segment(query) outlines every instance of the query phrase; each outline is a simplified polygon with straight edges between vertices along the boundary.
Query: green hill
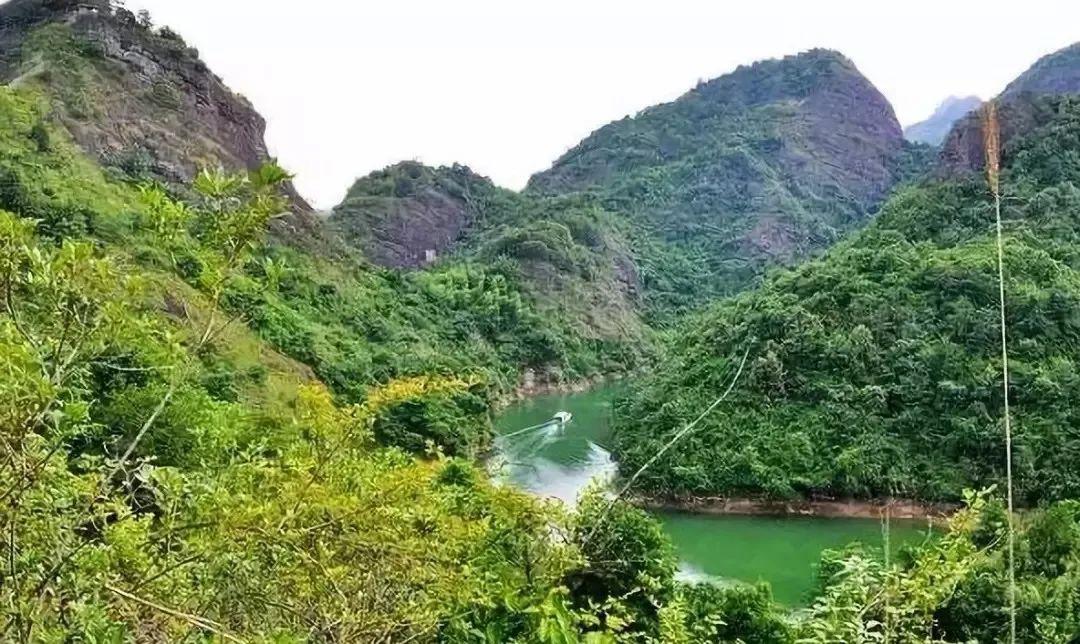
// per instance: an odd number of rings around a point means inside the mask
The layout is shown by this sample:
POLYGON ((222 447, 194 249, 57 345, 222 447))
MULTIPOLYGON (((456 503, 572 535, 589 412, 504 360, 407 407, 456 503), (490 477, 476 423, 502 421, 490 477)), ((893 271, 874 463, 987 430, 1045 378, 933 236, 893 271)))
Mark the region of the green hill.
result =
POLYGON ((644 283, 647 298, 662 310, 697 304, 707 297, 733 293, 753 283, 767 266, 792 263, 833 244, 847 232, 864 225, 891 188, 925 164, 925 150, 906 143, 890 105, 850 61, 834 51, 814 50, 795 56, 755 63, 700 85, 673 102, 656 106, 602 127, 529 181, 528 194, 589 193, 607 208, 628 217, 654 242, 641 244, 639 262, 648 267, 644 283))
POLYGON ((413 269, 413 275, 440 271, 450 266, 499 267, 511 274, 541 318, 532 321, 538 328, 562 323, 583 341, 607 343, 614 350, 621 346, 627 357, 642 352, 647 335, 640 318, 640 276, 621 221, 584 198, 533 197, 502 189, 463 166, 433 168, 405 161, 357 180, 330 217, 330 224, 352 246, 360 250, 360 260, 397 269, 413 269))
MULTIPOLYGON (((814 262, 772 276, 760 289, 718 304, 688 325, 654 375, 628 397, 619 413, 617 445, 623 471, 631 471, 653 453, 666 435, 720 392, 734 360, 749 348, 751 359, 733 400, 704 422, 696 433, 647 476, 647 489, 664 494, 763 494, 776 497, 901 495, 934 500, 957 500, 963 489, 1000 483, 1003 472, 995 248, 991 204, 985 185, 975 176, 968 180, 932 181, 901 191, 886 203, 874 224, 814 262)), ((1080 256, 1076 252, 1080 218, 1080 171, 1075 144, 1080 134, 1080 104, 1072 98, 1042 98, 1044 122, 1024 136, 1015 138, 1005 151, 1007 288, 1016 426, 1017 497, 1028 504, 1080 495, 1080 440, 1074 431, 1080 424, 1073 402, 1080 393, 1073 368, 1080 359, 1080 256)))
MULTIPOLYGON (((642 312, 672 312, 679 286, 695 279, 693 252, 657 234, 643 210, 620 211, 601 193, 514 194, 464 169, 399 164, 360 180, 329 224, 313 216, 281 167, 267 157, 259 114, 217 78, 178 34, 107 0, 13 0, 0 6, 0 409, 0 613, 0 640, 27 642, 376 642, 569 644, 854 641, 865 634, 880 640, 991 639, 1003 626, 1001 510, 977 495, 951 520, 949 533, 886 566, 864 549, 826 554, 814 603, 797 614, 774 604, 767 586, 690 585, 677 578, 678 560, 657 520, 594 491, 571 509, 493 483, 480 465, 489 444, 491 406, 531 369, 552 382, 585 378, 634 366, 651 337, 642 312), (412 224, 440 232, 415 241, 397 232, 412 224)), ((1060 244, 1029 253, 1016 313, 1020 334, 1040 328, 1039 357, 1050 356, 1030 383, 1034 403, 1072 396, 1073 231, 1076 107, 1066 100, 1037 111, 1047 135, 1010 151, 1010 185, 1020 200, 1010 215, 1024 244, 1051 229, 1060 244)), ((914 215, 976 200, 971 185, 914 188, 896 199, 880 225, 835 253, 898 266, 896 280, 923 271, 966 294, 975 302, 941 324, 976 328, 984 291, 985 234, 973 219, 946 225, 914 215), (940 265, 971 243, 972 275, 940 265), (904 234, 920 240, 911 252, 877 252, 904 234)), ((1075 639, 1079 542, 1075 505, 1063 503, 1019 520, 1020 641, 1075 639)), ((1020 408, 1046 422, 1026 446, 1044 463, 1055 446, 1062 466, 1035 473, 1050 495, 1072 488, 1067 428, 1071 410, 1022 401, 1020 408)), ((786 379, 767 354, 752 367, 761 391, 819 392, 786 379)), ((867 332, 826 338, 858 357, 836 368, 882 368, 866 357, 867 332)), ((719 356, 742 346, 733 329, 704 348, 719 356)), ((919 281, 899 302, 932 300, 932 289, 919 281)), ((866 286, 869 307, 897 294, 866 286)), ((778 317, 755 320, 761 337, 781 324, 778 317)), ((843 287, 828 311, 810 306, 816 316, 843 310, 843 287)), ((770 281, 779 294, 799 272, 770 281)), ((693 365, 697 386, 717 377, 693 365)), ((839 276, 815 283, 824 296, 839 276)))

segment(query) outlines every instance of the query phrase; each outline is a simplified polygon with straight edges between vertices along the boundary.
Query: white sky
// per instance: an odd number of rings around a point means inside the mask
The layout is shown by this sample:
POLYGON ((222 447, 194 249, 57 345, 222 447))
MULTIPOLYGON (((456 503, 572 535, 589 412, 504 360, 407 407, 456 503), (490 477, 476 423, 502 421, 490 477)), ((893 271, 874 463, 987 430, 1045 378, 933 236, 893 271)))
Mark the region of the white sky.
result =
POLYGON ((168 24, 201 50, 204 59, 235 90, 249 97, 268 121, 268 146, 297 175, 298 188, 321 209, 335 205, 355 178, 405 158, 432 164, 462 163, 514 190, 597 127, 647 106, 675 98, 698 82, 727 72, 738 65, 820 46, 842 51, 890 99, 904 125, 924 119, 947 94, 992 96, 1039 57, 1080 39, 1080 3, 1075 0, 910 0, 902 3, 867 0, 653 0, 128 0, 129 9, 149 8, 158 24, 168 24))

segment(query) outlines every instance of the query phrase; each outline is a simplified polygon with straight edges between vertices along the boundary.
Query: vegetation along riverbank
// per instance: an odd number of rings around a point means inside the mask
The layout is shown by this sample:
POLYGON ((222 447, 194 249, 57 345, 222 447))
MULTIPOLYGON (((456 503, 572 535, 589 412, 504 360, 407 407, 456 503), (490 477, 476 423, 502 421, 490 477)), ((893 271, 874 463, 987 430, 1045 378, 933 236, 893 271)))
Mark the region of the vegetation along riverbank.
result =
MULTIPOLYGON (((1080 46, 1068 47, 1037 62, 995 99, 1001 134, 1005 280, 1000 284, 992 197, 983 172, 985 119, 977 113, 958 119, 939 148, 907 141, 889 101, 846 55, 822 48, 749 64, 690 88, 677 98, 598 128, 514 192, 460 164, 395 163, 357 178, 329 213, 316 213, 266 146, 264 118, 216 74, 183 35, 111 0, 8 0, 0 7, 0 640, 18 642, 387 642, 438 644, 636 644, 1001 641, 1075 643, 1080 635, 1080 184, 1080 46), (566 505, 493 482, 480 463, 493 444, 492 410, 506 399, 631 374, 615 403, 610 446, 624 479, 651 462, 631 491, 643 499, 759 498, 798 511, 819 498, 869 500, 836 512, 862 512, 878 498, 913 499, 906 512, 952 506, 938 538, 899 549, 852 545, 824 551, 800 612, 776 602, 768 584, 727 586, 689 580, 659 519, 593 488, 566 505), (1003 392, 999 288, 1005 289, 1013 377, 1003 392), (1007 400, 1014 410, 1013 476, 1006 475, 1002 419, 1007 400), (732 392, 681 441, 671 441, 727 388, 732 392), (1004 492, 1029 511, 1010 514, 1004 492)), ((249 62, 285 81, 286 45, 249 62)), ((348 109, 354 121, 391 96, 367 95, 348 109)), ((379 68, 407 75, 396 55, 378 58, 379 68)), ((754 509, 755 504, 730 500, 714 507, 754 509)), ((229 33, 262 35, 240 23, 229 33)), ((250 16, 280 11, 266 2, 250 16)))

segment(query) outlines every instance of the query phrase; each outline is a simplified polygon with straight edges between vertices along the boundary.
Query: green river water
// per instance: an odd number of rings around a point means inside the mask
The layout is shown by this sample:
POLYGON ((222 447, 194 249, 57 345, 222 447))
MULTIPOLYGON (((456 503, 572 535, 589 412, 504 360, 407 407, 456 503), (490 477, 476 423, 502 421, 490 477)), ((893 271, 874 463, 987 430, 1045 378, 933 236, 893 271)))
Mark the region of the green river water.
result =
MULTIPOLYGON (((803 604, 814 582, 814 570, 823 549, 840 547, 856 541, 879 548, 882 543, 881 526, 878 520, 701 515, 676 512, 655 512, 673 541, 680 561, 680 573, 684 578, 730 582, 769 581, 777 601, 793 606, 803 604)), ((611 403, 618 386, 605 386, 582 393, 539 396, 506 408, 496 419, 498 460, 497 473, 513 484, 538 495, 556 497, 572 504, 580 490, 594 477, 610 478, 616 470, 610 454, 611 403), (544 425, 557 411, 571 412, 573 420, 560 429, 556 424, 544 425)), ((892 521, 890 543, 894 549, 926 539, 927 526, 924 522, 892 521)))

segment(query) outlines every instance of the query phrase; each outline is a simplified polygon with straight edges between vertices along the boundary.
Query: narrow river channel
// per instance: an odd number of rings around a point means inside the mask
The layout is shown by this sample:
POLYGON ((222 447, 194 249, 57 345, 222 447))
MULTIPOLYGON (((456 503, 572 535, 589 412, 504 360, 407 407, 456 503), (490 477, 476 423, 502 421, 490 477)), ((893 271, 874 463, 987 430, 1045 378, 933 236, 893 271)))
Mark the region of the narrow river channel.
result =
MULTIPOLYGON (((769 581, 777 600, 792 607, 802 604, 813 585, 816 564, 823 549, 841 547, 853 541, 880 548, 882 543, 880 522, 870 519, 797 518, 701 515, 676 512, 654 512, 675 544, 682 576, 730 583, 769 581)), ((609 453, 612 400, 619 390, 616 384, 576 394, 558 394, 535 397, 505 408, 496 419, 499 475, 520 488, 544 497, 556 497, 570 504, 593 477, 611 478, 617 468, 609 453), (559 411, 572 413, 572 420, 561 428, 547 423, 559 411)), ((918 521, 892 521, 890 543, 894 549, 926 539, 927 523, 918 521)))

